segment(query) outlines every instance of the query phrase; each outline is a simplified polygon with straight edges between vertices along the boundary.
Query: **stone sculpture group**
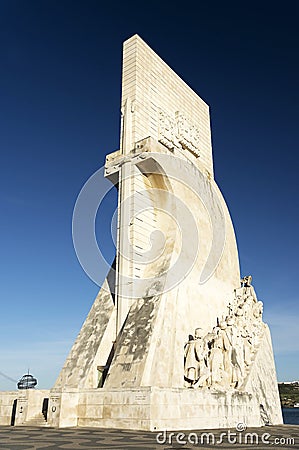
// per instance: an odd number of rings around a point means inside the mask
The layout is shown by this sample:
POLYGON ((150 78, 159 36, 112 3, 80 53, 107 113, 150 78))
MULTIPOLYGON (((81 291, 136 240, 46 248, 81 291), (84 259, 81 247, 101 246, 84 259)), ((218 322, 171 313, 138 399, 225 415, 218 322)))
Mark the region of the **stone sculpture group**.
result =
POLYGON ((185 368, 184 372, 185 386, 191 388, 210 387, 226 389, 230 387, 240 389, 245 380, 262 336, 265 326, 262 320, 263 303, 257 299, 254 289, 251 285, 251 275, 241 280, 242 287, 235 290, 233 301, 228 306, 227 316, 217 319, 217 325, 209 332, 205 334, 201 328, 196 328, 193 336, 189 335, 189 340, 185 347, 185 368))

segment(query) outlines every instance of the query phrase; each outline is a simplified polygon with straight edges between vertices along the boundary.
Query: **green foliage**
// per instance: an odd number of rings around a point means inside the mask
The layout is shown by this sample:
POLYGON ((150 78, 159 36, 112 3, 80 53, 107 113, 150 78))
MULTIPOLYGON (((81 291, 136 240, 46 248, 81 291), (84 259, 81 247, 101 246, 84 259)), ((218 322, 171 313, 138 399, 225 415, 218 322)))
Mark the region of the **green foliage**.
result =
POLYGON ((295 403, 299 403, 299 382, 296 382, 291 384, 287 384, 283 383, 278 385, 280 396, 280 398, 282 406, 287 407, 293 407, 295 403))

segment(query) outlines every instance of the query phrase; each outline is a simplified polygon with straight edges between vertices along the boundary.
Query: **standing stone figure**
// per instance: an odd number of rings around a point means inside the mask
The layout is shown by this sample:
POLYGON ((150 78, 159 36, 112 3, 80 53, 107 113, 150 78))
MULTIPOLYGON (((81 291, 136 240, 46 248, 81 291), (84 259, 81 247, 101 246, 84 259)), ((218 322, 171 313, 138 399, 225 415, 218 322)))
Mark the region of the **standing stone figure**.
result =
POLYGON ((190 339, 186 345, 185 350, 185 369, 184 374, 186 383, 188 387, 194 387, 194 384, 203 376, 206 371, 205 356, 203 334, 201 328, 195 328, 194 338, 190 339))
POLYGON ((232 377, 233 387, 239 387, 244 378, 245 373, 244 356, 244 347, 243 340, 241 334, 241 330, 237 328, 236 330, 236 334, 233 334, 233 338, 232 361, 233 367, 232 372, 233 376, 232 377))
POLYGON ((244 287, 250 287, 252 282, 252 276, 250 275, 248 276, 246 276, 241 279, 241 283, 243 286, 244 287))
POLYGON ((253 351, 253 346, 251 342, 250 336, 246 327, 244 327, 241 331, 241 335, 243 340, 244 358, 244 360, 245 366, 249 366, 251 362, 253 351))
POLYGON ((223 351, 223 365, 224 369, 222 385, 229 385, 231 381, 232 375, 232 369, 231 356, 232 350, 231 343, 228 336, 227 331, 227 324, 225 321, 221 321, 219 327, 220 327, 219 334, 219 338, 221 341, 221 343, 223 351))
POLYGON ((224 364, 223 351, 224 353, 223 345, 223 341, 221 337, 222 336, 217 335, 216 339, 214 340, 214 344, 212 349, 211 352, 210 359, 211 373, 211 377, 212 385, 221 385, 223 380, 224 374, 224 364))

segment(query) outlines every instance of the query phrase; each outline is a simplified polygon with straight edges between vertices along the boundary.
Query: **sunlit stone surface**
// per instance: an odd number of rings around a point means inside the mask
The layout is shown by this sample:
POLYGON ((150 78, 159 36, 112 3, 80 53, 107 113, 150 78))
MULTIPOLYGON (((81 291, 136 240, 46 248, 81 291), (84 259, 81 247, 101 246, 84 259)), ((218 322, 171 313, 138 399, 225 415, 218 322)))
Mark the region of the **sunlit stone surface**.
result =
POLYGON ((101 289, 53 388, 49 391, 28 391, 17 393, 5 393, 0 396, 1 424, 10 424, 13 404, 16 399, 15 424, 36 423, 58 427, 75 426, 90 426, 153 430, 168 430, 234 427, 239 423, 255 426, 282 424, 282 419, 270 333, 262 319, 263 305, 257 298, 250 276, 240 280, 239 263, 235 235, 228 209, 214 178, 211 142, 209 107, 137 35, 124 42, 122 89, 122 116, 120 149, 106 157, 105 176, 118 186, 119 198, 116 260, 101 289))

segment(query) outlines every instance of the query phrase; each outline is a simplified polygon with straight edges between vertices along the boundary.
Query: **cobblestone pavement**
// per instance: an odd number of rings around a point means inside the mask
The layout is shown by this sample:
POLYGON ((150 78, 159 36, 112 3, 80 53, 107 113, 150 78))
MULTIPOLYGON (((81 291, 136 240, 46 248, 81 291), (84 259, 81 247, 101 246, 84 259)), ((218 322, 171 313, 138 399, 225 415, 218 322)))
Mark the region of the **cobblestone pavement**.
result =
POLYGON ((100 429, 94 428, 69 428, 63 429, 28 427, 0 427, 0 450, 55 449, 69 449, 74 450, 78 449, 151 450, 165 450, 179 448, 186 450, 221 448, 238 450, 243 449, 249 450, 256 449, 263 450, 271 448, 276 450, 287 449, 299 449, 299 425, 283 425, 281 426, 272 426, 261 428, 251 428, 241 433, 231 429, 229 435, 227 430, 202 430, 189 432, 185 430, 184 436, 176 432, 160 433, 157 437, 157 433, 137 431, 100 429), (222 434, 222 440, 220 435, 226 431, 226 436, 222 434), (212 433, 208 435, 203 433, 212 433))

